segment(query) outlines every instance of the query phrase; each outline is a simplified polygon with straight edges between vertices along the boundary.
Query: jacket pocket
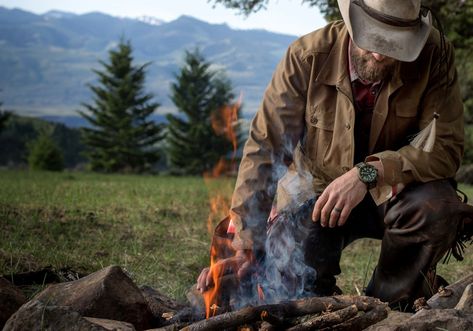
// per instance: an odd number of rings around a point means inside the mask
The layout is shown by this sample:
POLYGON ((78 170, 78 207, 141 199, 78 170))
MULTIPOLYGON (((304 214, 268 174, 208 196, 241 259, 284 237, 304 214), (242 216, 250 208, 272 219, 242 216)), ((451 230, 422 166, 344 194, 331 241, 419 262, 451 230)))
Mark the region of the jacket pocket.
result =
MULTIPOLYGON (((307 134, 305 141, 305 150, 314 168, 319 168, 324 166, 326 157, 329 149, 332 144, 335 119, 335 115, 334 111, 329 111, 317 105, 315 108, 309 109, 306 113, 307 134)), ((314 171, 318 169, 313 169, 314 171)))

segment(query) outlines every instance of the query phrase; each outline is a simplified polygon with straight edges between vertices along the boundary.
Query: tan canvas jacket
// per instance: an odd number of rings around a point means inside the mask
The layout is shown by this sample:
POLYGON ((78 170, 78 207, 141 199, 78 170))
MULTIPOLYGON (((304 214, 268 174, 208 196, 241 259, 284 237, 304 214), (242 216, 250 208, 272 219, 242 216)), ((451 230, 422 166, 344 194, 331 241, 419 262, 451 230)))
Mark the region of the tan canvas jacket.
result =
MULTIPOLYGON (((354 156, 354 126, 355 114, 347 61, 349 35, 343 22, 338 21, 298 39, 290 47, 278 66, 265 92, 262 103, 252 122, 248 141, 245 146, 232 202, 232 216, 238 234, 234 242, 235 248, 250 248, 262 245, 256 238, 264 238, 265 224, 275 192, 275 183, 281 175, 277 172, 290 162, 298 142, 314 177, 313 190, 320 192, 333 180, 352 168, 354 156)), ((392 185, 417 181, 423 182, 454 176, 460 164, 463 151, 463 107, 459 90, 452 46, 447 42, 446 57, 442 62, 439 33, 434 28, 418 59, 411 63, 399 62, 391 79, 383 83, 373 113, 369 145, 371 155, 366 160, 380 160, 384 168, 384 184, 370 191, 374 200, 379 204, 387 200, 392 185), (439 113, 434 150, 428 153, 409 145, 409 139, 432 121, 434 112, 439 113)))

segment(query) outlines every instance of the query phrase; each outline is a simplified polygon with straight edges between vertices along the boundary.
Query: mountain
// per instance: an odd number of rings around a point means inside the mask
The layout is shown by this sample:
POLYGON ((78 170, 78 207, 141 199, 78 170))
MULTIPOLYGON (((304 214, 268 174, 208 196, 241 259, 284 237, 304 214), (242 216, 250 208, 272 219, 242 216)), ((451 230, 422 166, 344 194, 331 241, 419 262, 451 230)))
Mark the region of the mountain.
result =
POLYGON ((116 45, 121 36, 130 40, 133 47, 136 65, 149 62, 146 90, 155 95, 158 102, 162 105, 158 110, 159 114, 176 111, 169 97, 169 86, 184 61, 184 51, 198 48, 215 69, 224 69, 234 86, 236 95, 243 93, 243 111, 246 116, 251 116, 257 108, 264 90, 271 77, 272 72, 288 46, 297 37, 260 30, 235 30, 224 24, 210 24, 185 15, 168 23, 154 20, 119 18, 96 12, 81 15, 52 11, 40 16, 25 11, 0 7, 0 99, 4 104, 3 108, 13 110, 21 115, 46 116, 61 118, 75 117, 82 102, 90 102, 91 95, 86 85, 97 81, 92 69, 100 69, 99 59, 107 61, 108 51, 116 45))

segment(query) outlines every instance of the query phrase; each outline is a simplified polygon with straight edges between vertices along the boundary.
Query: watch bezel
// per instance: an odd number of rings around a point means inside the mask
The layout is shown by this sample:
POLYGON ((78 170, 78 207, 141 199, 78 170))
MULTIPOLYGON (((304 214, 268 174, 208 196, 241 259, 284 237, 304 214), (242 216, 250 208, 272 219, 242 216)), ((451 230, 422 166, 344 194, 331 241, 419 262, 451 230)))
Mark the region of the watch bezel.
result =
POLYGON ((373 188, 376 186, 378 173, 377 168, 374 166, 365 162, 361 162, 357 164, 356 165, 356 166, 358 170, 358 178, 359 178, 361 182, 365 183, 367 186, 368 190, 373 188))

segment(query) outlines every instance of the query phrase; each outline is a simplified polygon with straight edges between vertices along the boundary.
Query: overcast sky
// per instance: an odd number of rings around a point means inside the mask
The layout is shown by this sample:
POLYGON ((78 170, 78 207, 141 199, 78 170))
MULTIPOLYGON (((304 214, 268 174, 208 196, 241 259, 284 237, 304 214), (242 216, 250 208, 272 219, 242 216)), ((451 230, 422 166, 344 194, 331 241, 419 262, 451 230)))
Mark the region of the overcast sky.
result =
POLYGON ((33 12, 37 14, 41 14, 53 9, 81 14, 93 11, 98 11, 110 14, 114 16, 139 17, 144 15, 151 16, 167 21, 173 20, 182 15, 189 15, 213 23, 226 23, 234 28, 245 29, 260 28, 272 31, 300 36, 324 25, 325 23, 317 8, 301 4, 301 0, 271 0, 267 10, 263 10, 246 18, 239 14, 234 10, 227 9, 220 5, 215 8, 205 0, 0 0, 0 5, 9 8, 18 8, 33 12))

